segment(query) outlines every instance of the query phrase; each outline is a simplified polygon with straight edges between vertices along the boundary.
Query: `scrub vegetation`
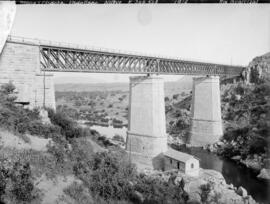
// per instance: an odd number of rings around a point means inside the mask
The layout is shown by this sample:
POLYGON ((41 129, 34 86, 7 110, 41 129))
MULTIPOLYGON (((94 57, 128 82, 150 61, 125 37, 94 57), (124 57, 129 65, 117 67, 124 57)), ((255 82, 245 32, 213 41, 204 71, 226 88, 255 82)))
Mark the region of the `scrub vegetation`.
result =
POLYGON ((46 151, 40 151, 28 149, 16 149, 3 146, 0 147, 0 203, 41 203, 45 196, 39 183, 46 178, 45 180, 56 179, 60 176, 75 176, 74 182, 63 190, 63 195, 60 199, 80 203, 185 203, 188 199, 188 195, 184 190, 184 186, 176 182, 162 180, 150 177, 138 172, 135 166, 131 164, 125 152, 118 147, 110 144, 95 131, 85 128, 79 127, 77 123, 66 114, 59 111, 47 110, 50 123, 45 123, 39 113, 38 109, 31 110, 27 109, 16 103, 16 97, 14 93, 15 87, 10 83, 2 86, 0 90, 0 128, 11 133, 16 137, 22 138, 31 135, 42 138, 50 139, 46 151))

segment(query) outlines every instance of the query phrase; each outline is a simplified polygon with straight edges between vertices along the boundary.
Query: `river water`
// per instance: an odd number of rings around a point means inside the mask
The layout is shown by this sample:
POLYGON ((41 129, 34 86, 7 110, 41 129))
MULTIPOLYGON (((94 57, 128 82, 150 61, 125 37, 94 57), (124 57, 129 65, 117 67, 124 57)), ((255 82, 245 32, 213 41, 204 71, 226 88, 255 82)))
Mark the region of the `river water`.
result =
POLYGON ((201 168, 208 169, 213 169, 217 171, 221 172, 225 179, 228 184, 232 184, 237 187, 241 186, 245 188, 250 195, 258 202, 268 204, 270 203, 270 183, 265 180, 261 180, 256 177, 259 173, 256 173, 252 170, 247 168, 243 165, 230 160, 222 158, 201 148, 187 148, 185 149, 181 149, 181 151, 194 155, 200 159, 200 164, 201 168))
MULTIPOLYGON (((256 173, 242 165, 230 160, 222 158, 201 148, 181 148, 181 151, 191 154, 195 156, 200 159, 200 164, 201 168, 208 169, 212 169, 218 171, 223 175, 225 179, 228 184, 232 184, 237 187, 241 186, 245 188, 252 197, 258 202, 267 204, 270 203, 270 182, 264 181, 266 180, 261 180, 256 177, 258 173, 256 173)), ((98 132, 102 135, 104 135, 110 138, 117 134, 121 136, 126 140, 126 133, 127 129, 126 127, 120 128, 115 128, 111 126, 106 127, 95 125, 90 127, 98 132)))
POLYGON ((119 135, 123 137, 125 141, 126 137, 127 128, 125 127, 119 128, 115 128, 112 126, 105 127, 105 126, 94 125, 90 127, 92 128, 91 129, 95 130, 101 134, 102 135, 104 135, 109 138, 113 138, 114 135, 119 135))

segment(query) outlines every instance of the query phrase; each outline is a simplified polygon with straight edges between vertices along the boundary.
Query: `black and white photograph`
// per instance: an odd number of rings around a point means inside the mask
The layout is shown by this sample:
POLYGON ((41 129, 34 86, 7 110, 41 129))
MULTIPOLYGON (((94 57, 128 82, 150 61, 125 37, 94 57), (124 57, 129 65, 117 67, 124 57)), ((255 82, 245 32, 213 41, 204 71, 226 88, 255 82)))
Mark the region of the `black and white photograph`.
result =
POLYGON ((270 6, 268 0, 97 0, 15 1, 1 0, 0 5, 0 204, 270 204, 270 6))

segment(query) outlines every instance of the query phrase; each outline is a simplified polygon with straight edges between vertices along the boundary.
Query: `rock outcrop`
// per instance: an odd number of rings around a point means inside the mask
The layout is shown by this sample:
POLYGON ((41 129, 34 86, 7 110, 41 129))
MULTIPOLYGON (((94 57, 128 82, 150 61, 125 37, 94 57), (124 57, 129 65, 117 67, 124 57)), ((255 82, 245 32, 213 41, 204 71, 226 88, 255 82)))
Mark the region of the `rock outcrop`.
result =
POLYGON ((48 116, 48 111, 44 110, 46 109, 42 109, 39 111, 39 115, 42 123, 45 124, 51 124, 50 118, 48 116))
POLYGON ((256 155, 248 155, 248 157, 247 158, 243 160, 242 158, 240 161, 240 163, 244 164, 247 168, 250 168, 256 171, 260 171, 261 170, 263 165, 262 158, 262 157, 255 154, 256 155))
POLYGON ((267 78, 269 79, 270 77, 270 52, 264 55, 254 58, 250 63, 247 68, 243 71, 242 76, 245 82, 248 83, 255 83, 255 84, 259 83, 267 78))
POLYGON ((202 203, 203 198, 206 199, 204 202, 213 203, 222 203, 231 204, 235 203, 240 204, 252 204, 257 202, 250 196, 247 192, 243 187, 239 187, 238 189, 231 184, 227 184, 222 174, 214 170, 204 169, 200 169, 200 173, 198 177, 190 177, 183 173, 173 170, 164 172, 148 170, 144 170, 143 174, 144 173, 152 177, 157 177, 163 180, 168 181, 171 175, 176 174, 177 176, 174 182, 180 182, 183 178, 185 185, 184 190, 188 193, 189 197, 188 203, 202 203), (210 188, 206 191, 203 191, 201 186, 207 186, 210 188))
POLYGON ((270 169, 266 169, 264 168, 262 169, 261 169, 260 173, 257 177, 262 179, 266 179, 270 180, 270 169))
POLYGON ((244 197, 248 196, 247 195, 247 193, 246 189, 245 189, 241 186, 237 189, 236 193, 241 196, 244 197))

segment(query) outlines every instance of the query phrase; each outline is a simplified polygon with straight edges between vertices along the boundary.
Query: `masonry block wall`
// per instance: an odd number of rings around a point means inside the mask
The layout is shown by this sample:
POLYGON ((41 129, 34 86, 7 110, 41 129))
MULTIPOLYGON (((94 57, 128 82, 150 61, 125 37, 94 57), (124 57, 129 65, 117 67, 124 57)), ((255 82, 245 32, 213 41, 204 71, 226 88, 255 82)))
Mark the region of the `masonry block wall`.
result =
POLYGON ((206 77, 193 78, 192 102, 191 111, 191 115, 192 119, 191 124, 191 128, 189 142, 193 146, 203 146, 208 144, 212 144, 218 141, 223 134, 222 121, 221 116, 220 91, 219 76, 210 76, 206 77))
POLYGON ((45 107, 50 107, 54 109, 55 109, 56 106, 55 101, 55 92, 53 78, 53 76, 54 75, 45 73, 45 75, 44 77, 44 73, 40 74, 36 74, 35 81, 35 99, 34 106, 37 107, 43 107, 43 106, 45 102, 45 107))
MULTIPOLYGON (((44 89, 43 83, 44 81, 43 75, 40 70, 39 46, 34 44, 26 43, 10 42, 6 42, 6 43, 0 57, 0 85, 4 83, 8 83, 10 81, 16 86, 17 96, 17 101, 20 102, 29 103, 29 108, 33 108, 37 106, 43 105, 43 101, 44 89)), ((54 88, 52 79, 52 75, 46 75, 45 82, 45 96, 47 95, 45 104, 55 109, 54 88)))
POLYGON ((141 166, 153 167, 155 160, 161 154, 167 150, 167 141, 165 115, 164 92, 164 83, 162 78, 154 76, 146 77, 145 75, 140 77, 131 77, 130 80, 129 119, 129 126, 127 136, 127 141, 126 148, 131 158, 132 162, 137 164, 141 166))

